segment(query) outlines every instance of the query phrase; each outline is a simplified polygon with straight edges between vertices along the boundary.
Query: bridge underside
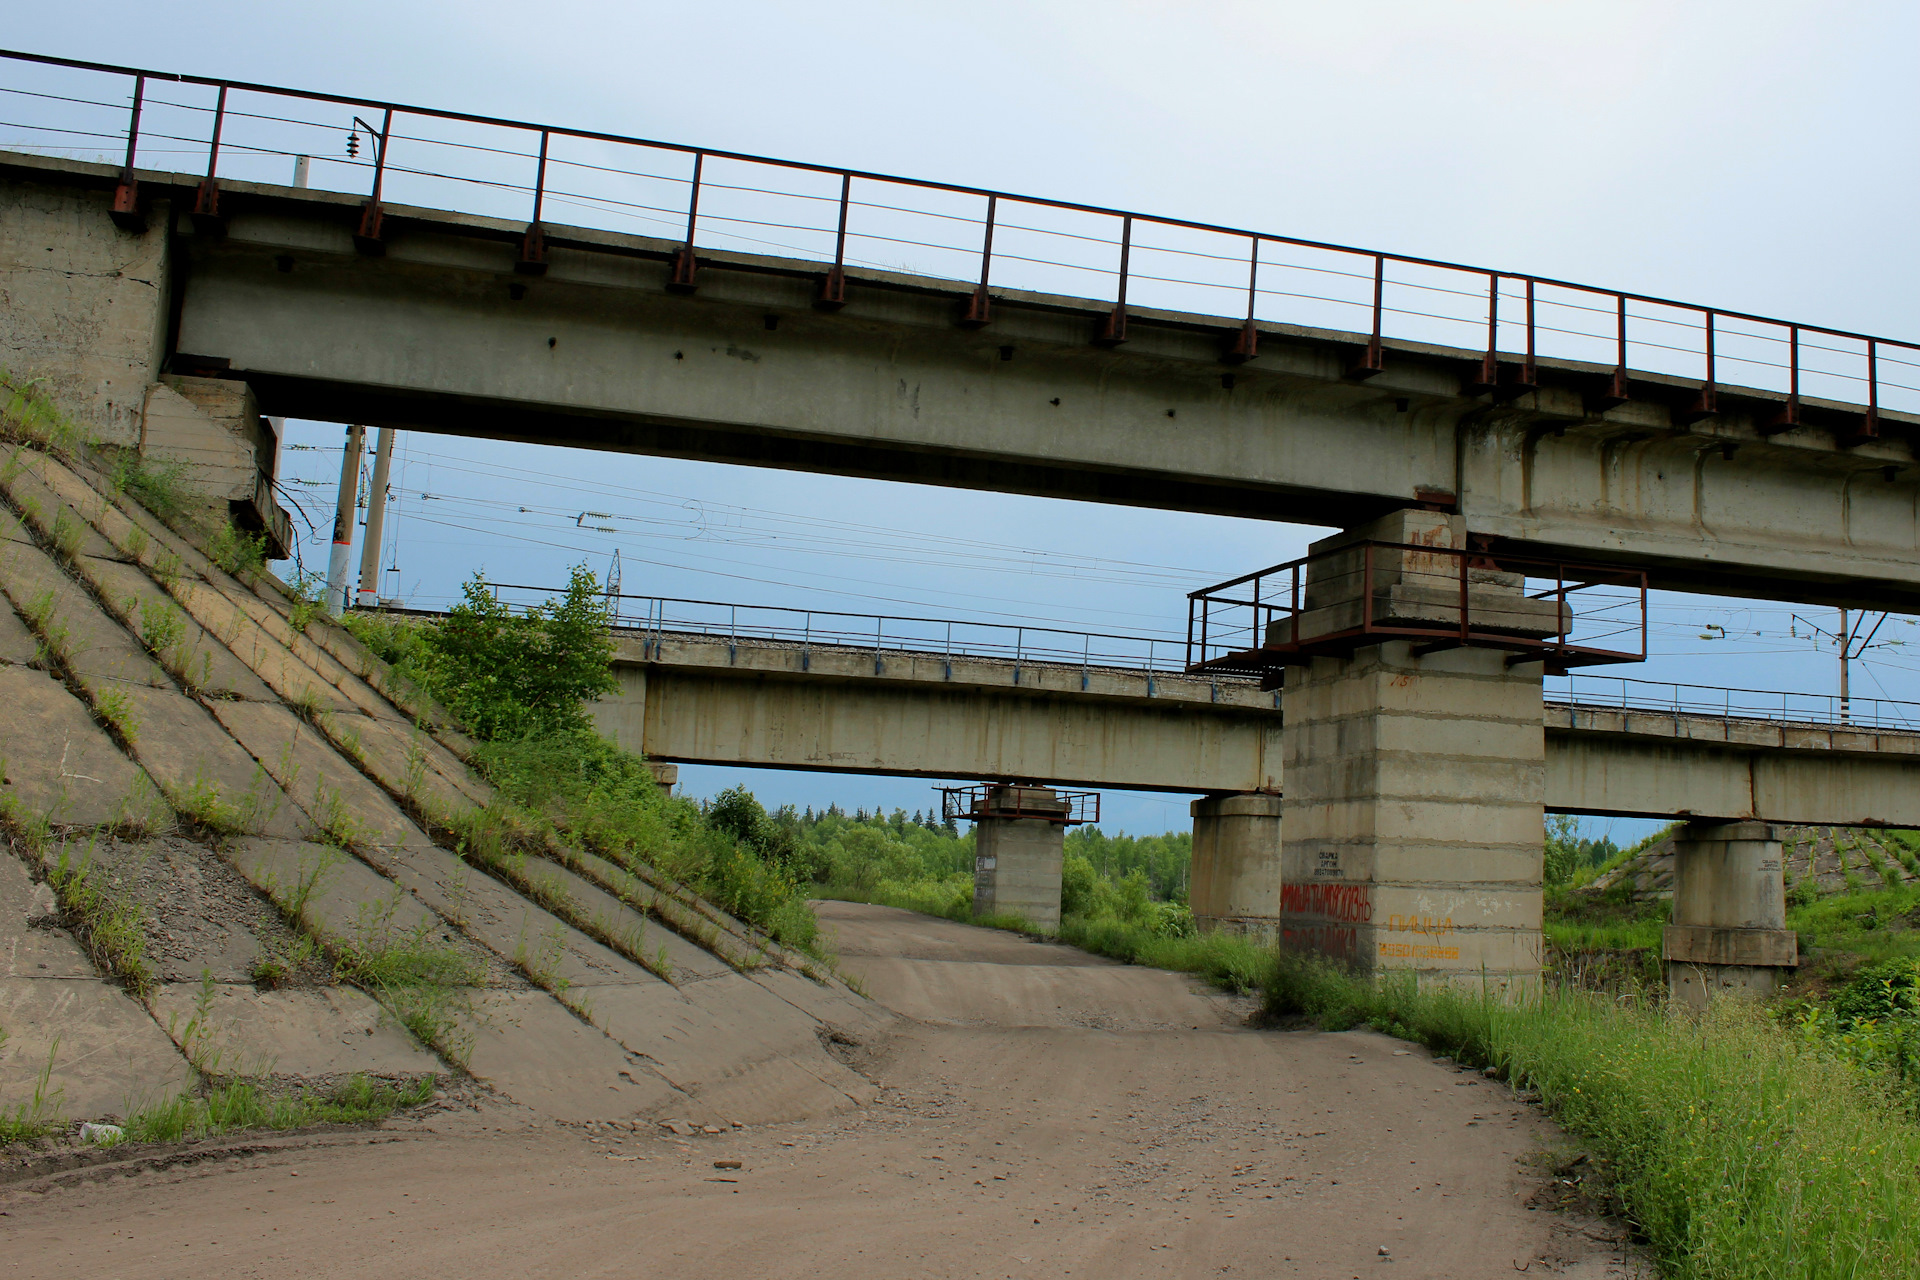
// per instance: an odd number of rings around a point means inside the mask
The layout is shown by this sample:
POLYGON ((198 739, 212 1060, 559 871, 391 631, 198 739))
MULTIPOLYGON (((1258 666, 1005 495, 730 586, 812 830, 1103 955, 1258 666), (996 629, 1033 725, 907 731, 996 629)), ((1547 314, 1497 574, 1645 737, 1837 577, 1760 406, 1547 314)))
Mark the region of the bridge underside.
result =
POLYGON ((1473 390, 1481 353, 1389 341, 1381 374, 1359 383, 1345 376, 1365 338, 1347 333, 1264 325, 1258 356, 1229 372, 1218 360, 1233 323, 1214 316, 1135 311, 1124 347, 1103 350, 1090 340, 1108 302, 1008 292, 995 297, 994 323, 973 331, 954 325, 968 286, 922 277, 851 270, 844 310, 815 311, 816 264, 733 254, 702 255, 699 292, 680 297, 665 290, 670 242, 549 226, 549 268, 537 279, 513 273, 520 223, 390 206, 384 257, 355 252, 356 198, 234 182, 224 190, 225 235, 204 236, 166 207, 192 180, 143 174, 157 213, 145 238, 118 231, 105 218, 111 168, 15 155, 0 162, 13 321, 4 337, 30 371, 44 364, 57 393, 137 433, 137 384, 165 369, 245 380, 268 413, 1343 527, 1414 504, 1458 509, 1471 532, 1523 552, 1648 567, 1659 587, 1920 610, 1920 496, 1905 416, 1882 411, 1880 438, 1858 443, 1859 407, 1800 401, 1802 426, 1772 429, 1784 397, 1722 388, 1717 415, 1688 422, 1694 383, 1650 374, 1633 378, 1631 400, 1600 410, 1592 394, 1600 367, 1542 360, 1535 390, 1503 404, 1473 390), (71 375, 72 346, 46 315, 116 309, 107 337, 125 351, 119 387, 71 375))

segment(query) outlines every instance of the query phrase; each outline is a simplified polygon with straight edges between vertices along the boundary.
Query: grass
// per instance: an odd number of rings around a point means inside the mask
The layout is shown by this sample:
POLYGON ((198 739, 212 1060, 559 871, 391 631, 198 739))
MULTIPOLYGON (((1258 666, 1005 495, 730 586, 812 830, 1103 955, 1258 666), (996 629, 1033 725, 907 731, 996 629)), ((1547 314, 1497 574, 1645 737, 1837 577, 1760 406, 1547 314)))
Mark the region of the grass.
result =
POLYGON ((156 1106, 135 1111, 124 1125, 126 1141, 178 1142, 255 1129, 286 1130, 330 1124, 364 1124, 376 1122, 396 1111, 423 1104, 432 1098, 435 1083, 429 1076, 400 1084, 358 1074, 320 1090, 303 1090, 293 1094, 275 1094, 253 1080, 239 1080, 210 1089, 203 1095, 186 1091, 156 1106))
POLYGON ((1796 1035, 1756 1007, 1723 1000, 1702 1020, 1671 1016, 1651 1003, 1616 1000, 1560 987, 1514 1004, 1448 989, 1419 991, 1408 974, 1369 984, 1321 962, 1291 956, 1278 958, 1267 986, 1267 1009, 1275 1016, 1311 1018, 1329 1030, 1367 1025, 1422 1043, 1537 1093, 1546 1109, 1595 1151, 1626 1214, 1644 1235, 1664 1274, 1677 1278, 1908 1277, 1920 1272, 1920 1214, 1915 1213, 1915 1174, 1920 1168, 1920 1129, 1900 1107, 1884 1073, 1847 1062, 1823 1037, 1796 1035))
MULTIPOLYGON (((15 1143, 37 1141, 62 1127, 59 1107, 64 1088, 49 1090, 53 1065, 59 1049, 57 1037, 50 1048, 47 1061, 37 1075, 31 1097, 10 1107, 0 1106, 0 1148, 15 1143)), ((9 1034, 0 1027, 0 1049, 4 1049, 9 1034)))
POLYGON ((435 923, 430 918, 405 931, 394 928, 393 914, 399 900, 397 896, 379 908, 363 909, 352 940, 339 940, 333 948, 338 975, 374 996, 420 1041, 431 1046, 453 1063, 463 1066, 471 1052, 472 1036, 463 1024, 472 1013, 468 991, 486 978, 479 965, 457 950, 434 942, 435 923))
POLYGON ((111 474, 111 487, 131 498, 147 510, 165 521, 176 521, 188 511, 189 500, 184 483, 184 466, 178 463, 159 463, 127 449, 116 456, 111 474))
POLYGON ((132 994, 143 999, 157 987, 158 974, 147 957, 143 909, 119 892, 91 857, 91 848, 76 862, 64 845, 46 875, 64 917, 99 967, 121 979, 132 994))

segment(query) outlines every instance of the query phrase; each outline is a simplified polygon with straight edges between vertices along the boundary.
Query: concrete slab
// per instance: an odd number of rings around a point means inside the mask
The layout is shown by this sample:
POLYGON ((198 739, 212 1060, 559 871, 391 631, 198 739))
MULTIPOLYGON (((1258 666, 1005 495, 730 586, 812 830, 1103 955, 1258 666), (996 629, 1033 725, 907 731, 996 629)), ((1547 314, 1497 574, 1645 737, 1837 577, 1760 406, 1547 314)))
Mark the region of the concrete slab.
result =
POLYGON ((58 1094, 54 1105, 65 1120, 124 1117, 129 1109, 159 1103, 193 1083, 193 1071, 160 1026, 119 987, 91 978, 0 977, 0 1024, 9 1034, 0 1048, 0 1105, 12 1107, 31 1098, 39 1073, 52 1063, 48 1088, 58 1094))
POLYGON ((895 1018, 890 1011, 874 1000, 858 995, 837 978, 828 977, 823 981, 817 981, 787 969, 767 968, 748 973, 747 978, 823 1024, 845 1031, 862 1040, 883 1032, 895 1018))
POLYGON ((203 582, 184 577, 167 582, 166 590, 188 615, 223 643, 247 668, 255 673, 279 698, 290 703, 306 703, 321 711, 351 711, 351 707, 325 680, 262 629, 222 593, 203 582))
POLYGON ((24 667, 0 667, 0 705, 8 709, 0 719, 0 798, 56 824, 95 826, 166 812, 151 781, 94 722, 84 705, 59 682, 45 673, 24 667))
POLYGON ((399 886, 355 857, 322 844, 244 837, 229 845, 234 864, 252 885, 277 901, 289 904, 306 891, 301 917, 306 926, 323 937, 367 949, 422 934, 439 945, 457 948, 471 963, 483 986, 524 988, 527 984, 494 956, 466 938, 399 886))
POLYGON ((17 858, 0 851, 0 977, 96 978, 98 974, 76 940, 63 928, 37 926, 31 922, 47 920, 58 913, 53 891, 44 883, 34 883, 26 866, 17 858))
POLYGON ((35 661, 39 647, 37 642, 23 620, 4 601, 0 601, 0 665, 24 665, 35 661))
MULTIPOLYGON (((607 859, 577 850, 572 853, 586 873, 567 872, 572 879, 589 885, 609 900, 625 899, 650 908, 657 907, 671 918, 688 922, 696 931, 711 928, 733 955, 752 955, 756 946, 731 919, 721 914, 721 923, 669 896, 607 859), (617 892, 608 892, 603 885, 617 892)), ((649 931, 647 944, 650 951, 664 944, 677 980, 682 973, 692 976, 710 976, 732 971, 727 962, 656 920, 648 920, 649 931)))
POLYGON ((76 566, 123 625, 142 639, 155 619, 176 618, 181 635, 160 657, 162 664, 195 690, 208 696, 263 701, 277 700, 266 684, 200 624, 187 616, 180 606, 138 567, 119 561, 82 556, 76 566))
MULTIPOLYGON (((615 937, 633 937, 646 954, 657 954, 663 947, 676 984, 733 973, 731 965, 710 951, 638 911, 586 877, 557 864, 542 862, 534 864, 546 881, 567 894, 585 913, 587 920, 600 922, 615 937)), ((609 882, 644 903, 651 901, 647 887, 624 871, 596 857, 589 865, 610 873, 609 882)), ((721 943, 740 955, 750 952, 749 946, 728 936, 721 943)))
POLYGON ((212 712, 292 799, 322 830, 351 831, 355 844, 431 846, 431 840, 372 782, 316 730, 283 705, 234 701, 213 703, 212 712))
MULTIPOLYGON (((467 935, 509 963, 525 963, 533 970, 573 986, 619 983, 658 984, 659 978, 590 937, 530 899, 445 850, 429 845, 380 848, 366 854, 376 867, 444 917, 456 921, 467 935)), ((528 859, 525 872, 536 879, 548 894, 571 893, 576 883, 551 864, 528 859)))
POLYGON ((73 554, 114 556, 120 553, 93 528, 87 514, 98 510, 102 501, 90 487, 82 486, 76 493, 77 503, 47 484, 43 474, 48 467, 66 470, 44 453, 24 450, 19 454, 19 466, 0 469, 0 486, 41 538, 57 542, 69 542, 73 554))
POLYGON ((875 1093, 871 1084, 825 1053, 817 1034, 818 1022, 738 974, 691 984, 677 991, 662 984, 578 988, 567 993, 589 1010, 594 1021, 629 1050, 647 1055, 665 1079, 733 1122, 769 1123, 829 1113, 870 1102, 875 1093))
POLYGON ((221 592, 268 636, 316 673, 343 698, 364 715, 407 722, 407 717, 369 684, 301 632, 295 631, 286 617, 251 591, 236 585, 235 589, 221 592))
POLYGON ((630 1053, 598 1030, 584 1024, 547 993, 538 991, 480 993, 475 1000, 477 1017, 468 1070, 514 1101, 553 1118, 568 1121, 632 1119, 684 1114, 702 1123, 714 1123, 723 1118, 664 1082, 638 1054, 630 1053))
POLYGON ((130 687, 123 691, 131 706, 131 719, 135 727, 132 749, 136 758, 183 812, 205 805, 215 806, 245 834, 310 840, 318 833, 313 823, 259 764, 203 705, 180 692, 130 687))
POLYGON ((448 1070, 435 1054, 419 1045, 378 1003, 355 988, 337 987, 260 991, 249 984, 214 984, 210 1000, 199 983, 164 985, 153 998, 154 1017, 184 1049, 188 1026, 194 1026, 192 1049, 203 1070, 213 1074, 273 1075, 306 1079, 356 1071, 385 1076, 441 1075, 448 1070))
POLYGON ((70 664, 76 674, 91 687, 105 688, 125 684, 165 687, 172 682, 120 622, 105 614, 81 584, 37 549, 9 543, 0 545, 0 590, 23 617, 33 617, 37 609, 47 609, 47 628, 65 628, 70 664))
POLYGON ((435 814, 458 815, 484 807, 492 798, 492 790, 423 730, 394 721, 364 716, 329 713, 316 718, 331 740, 353 757, 389 791, 411 797, 435 814))

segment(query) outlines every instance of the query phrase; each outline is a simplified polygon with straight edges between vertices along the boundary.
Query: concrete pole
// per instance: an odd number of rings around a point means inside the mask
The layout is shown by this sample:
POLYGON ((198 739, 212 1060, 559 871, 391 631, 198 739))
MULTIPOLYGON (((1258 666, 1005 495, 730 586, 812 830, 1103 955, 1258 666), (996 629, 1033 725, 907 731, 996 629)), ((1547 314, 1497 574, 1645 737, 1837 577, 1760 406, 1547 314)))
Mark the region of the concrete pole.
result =
POLYGON ((377 605, 382 535, 394 432, 391 428, 381 427, 378 436, 375 465, 368 497, 368 514, 360 567, 358 607, 371 608, 377 605))
POLYGON ((354 514, 357 498, 360 458, 363 446, 364 428, 357 424, 348 427, 337 500, 336 515, 326 588, 325 606, 329 615, 339 617, 347 605, 347 576, 354 526, 354 514))

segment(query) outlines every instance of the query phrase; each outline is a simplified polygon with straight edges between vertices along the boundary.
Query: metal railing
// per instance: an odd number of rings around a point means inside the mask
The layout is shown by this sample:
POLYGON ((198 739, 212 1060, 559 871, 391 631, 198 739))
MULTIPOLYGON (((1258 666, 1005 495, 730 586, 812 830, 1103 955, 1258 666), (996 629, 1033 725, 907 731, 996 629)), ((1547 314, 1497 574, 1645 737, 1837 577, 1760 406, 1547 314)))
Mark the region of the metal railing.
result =
POLYGON ((832 311, 847 303, 849 266, 898 271, 954 282, 963 298, 956 320, 970 328, 992 323, 996 290, 1027 289, 1098 300, 1090 341, 1111 346, 1127 341, 1129 307, 1149 306, 1221 318, 1221 360, 1233 365, 1258 356, 1262 324, 1283 323, 1333 331, 1356 348, 1349 375, 1363 379, 1382 370, 1387 339, 1450 345, 1472 364, 1466 389, 1500 398, 1535 390, 1539 358, 1585 361, 1607 371, 1589 395, 1601 407, 1628 399, 1632 376, 1659 373, 1699 383, 1672 411, 1685 422, 1715 413, 1720 388, 1747 385, 1780 399, 1763 432, 1799 426, 1803 398, 1822 397, 1848 407, 1823 419, 1846 444, 1876 437, 1883 409, 1920 409, 1920 344, 1540 276, 1067 201, 634 137, 260 84, 3 51, 6 146, 45 152, 112 152, 123 168, 112 214, 131 230, 144 226, 136 160, 164 151, 193 166, 195 222, 218 224, 227 214, 220 182, 232 174, 285 183, 269 171, 295 157, 314 157, 315 183, 360 197, 355 240, 365 253, 382 253, 394 200, 523 222, 515 268, 530 276, 544 273, 552 246, 605 251, 612 247, 547 220, 562 208, 571 228, 647 232, 665 239, 666 289, 697 290, 703 252, 771 252, 817 265, 814 305, 832 311))
POLYGON ((1582 709, 1611 709, 1727 719, 1745 719, 1779 723, 1920 732, 1920 703, 1864 698, 1841 698, 1836 695, 1714 687, 1575 673, 1550 679, 1545 691, 1548 702, 1564 702, 1582 709))
MULTIPOLYGON (((735 641, 781 644, 805 650, 816 646, 863 650, 882 658, 891 653, 1009 661, 1015 664, 1177 673, 1185 668, 1178 639, 1070 630, 1037 625, 994 623, 603 592, 609 622, 617 632, 656 641, 693 635, 735 641)), ((488 582, 488 586, 509 608, 526 609, 566 593, 563 588, 488 582), (502 593, 521 593, 527 598, 516 600, 502 593)))
POLYGON ((989 783, 938 788, 942 795, 942 821, 975 820, 986 817, 1041 819, 1067 826, 1096 823, 1100 821, 1100 793, 1091 791, 1061 791, 1036 785, 989 783), (1049 790, 1054 798, 1051 803, 1038 802, 1030 793, 1042 789, 1049 790))
POLYGON ((1193 673, 1233 673, 1269 677, 1290 661, 1398 638, 1416 642, 1416 653, 1460 646, 1508 650, 1511 661, 1543 660, 1552 671, 1570 666, 1644 661, 1647 651, 1647 576, 1642 570, 1561 562, 1468 549, 1361 540, 1263 569, 1189 594, 1187 669, 1193 673))

